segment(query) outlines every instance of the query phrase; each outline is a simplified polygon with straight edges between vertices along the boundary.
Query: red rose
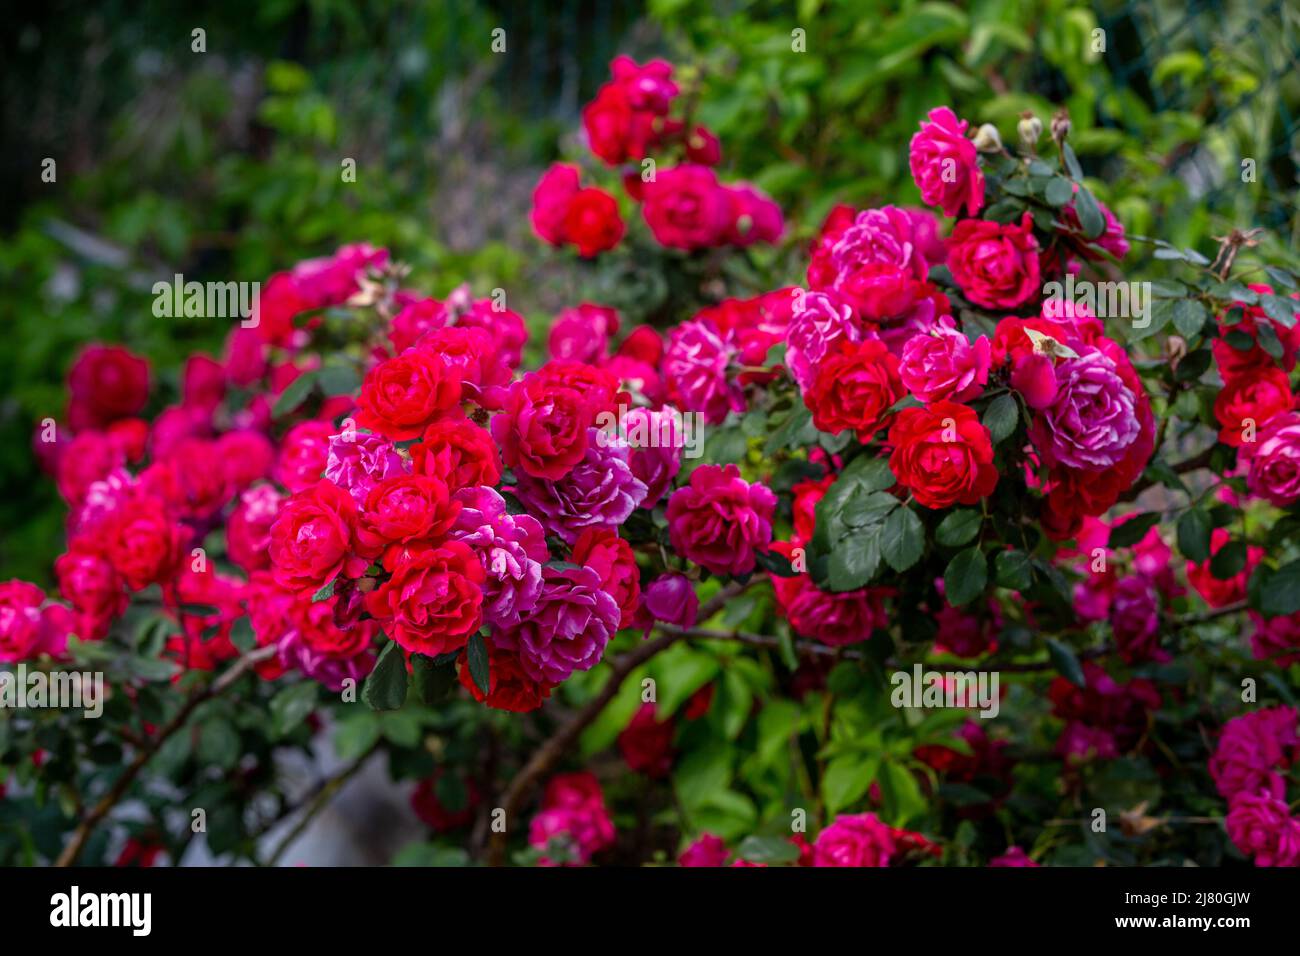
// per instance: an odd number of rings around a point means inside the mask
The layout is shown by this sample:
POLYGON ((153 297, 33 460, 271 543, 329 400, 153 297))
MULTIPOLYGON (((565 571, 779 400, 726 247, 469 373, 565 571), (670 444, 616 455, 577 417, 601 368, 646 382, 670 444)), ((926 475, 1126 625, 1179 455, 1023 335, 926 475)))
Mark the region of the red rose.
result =
POLYGON ((1235 448, 1241 446, 1248 427, 1251 434, 1257 434, 1269 420, 1279 413, 1289 410, 1294 403, 1287 374, 1279 368, 1274 366, 1265 368, 1254 368, 1236 375, 1230 375, 1214 401, 1214 414, 1220 425, 1219 440, 1235 448))
POLYGON ((358 401, 358 424, 395 440, 405 440, 418 437, 425 427, 457 404, 461 397, 461 380, 439 355, 419 349, 414 349, 374 366, 365 377, 358 401))
POLYGON ((449 491, 454 492, 463 488, 484 485, 495 486, 501 478, 501 465, 499 452, 488 431, 468 419, 437 421, 425 430, 422 441, 410 448, 414 472, 438 477, 445 481, 449 491))
POLYGON ((611 370, 579 361, 553 359, 537 369, 537 376, 544 382, 577 390, 592 408, 593 412, 606 411, 617 412, 620 404, 630 404, 630 397, 620 392, 620 380, 611 370))
POLYGON ((965 219, 957 224, 947 242, 948 255, 947 264, 958 285, 971 301, 986 308, 1011 309, 1024 304, 1040 293, 1039 245, 1033 233, 1029 213, 1024 213, 1020 224, 1002 224, 985 220, 965 219))
POLYGON ((567 240, 577 245, 580 256, 589 258, 616 246, 624 234, 625 226, 620 216, 617 203, 613 196, 597 188, 591 187, 582 189, 572 196, 566 208, 563 228, 567 240))
MULTIPOLYGON (((1266 554, 1262 547, 1248 546, 1246 565, 1242 571, 1227 580, 1213 576, 1210 558, 1201 563, 1187 561, 1186 570, 1189 583, 1212 608, 1220 608, 1246 598, 1249 578, 1252 572, 1266 554)), ((1217 528, 1212 531, 1210 547, 1211 557, 1229 543, 1232 534, 1225 528, 1217 528)))
POLYGON ((126 611, 128 600, 122 580, 113 567, 93 546, 80 546, 74 541, 68 552, 59 556, 55 562, 55 573, 59 582, 60 592, 69 600, 77 614, 77 633, 82 640, 96 640, 105 636, 112 622, 126 611))
POLYGON ((540 238, 553 245, 560 245, 568 238, 564 223, 571 199, 579 190, 579 171, 575 166, 556 162, 542 175, 533 193, 532 223, 535 231, 540 238))
POLYGON ((891 407, 907 394, 899 375, 899 362, 882 341, 871 340, 854 343, 842 338, 838 350, 831 353, 815 366, 812 386, 804 396, 818 430, 834 434, 846 429, 853 429, 861 441, 866 442, 889 421, 891 407))
POLYGON ((999 478, 993 463, 993 450, 989 433, 972 408, 948 401, 939 401, 928 406, 906 408, 900 412, 889 432, 889 441, 894 447, 890 460, 890 468, 901 484, 906 486, 923 506, 939 510, 957 503, 971 505, 991 493, 999 478))
POLYGON ((644 703, 617 738, 619 748, 629 768, 634 771, 643 773, 652 779, 665 777, 672 770, 674 726, 670 719, 660 723, 655 719, 656 707, 654 703, 644 703))
POLYGON ((473 819, 475 809, 480 801, 479 792, 472 779, 467 778, 463 780, 447 777, 445 766, 438 766, 431 776, 420 781, 411 797, 411 805, 418 818, 437 833, 447 832, 468 825, 473 819))
POLYGON ((619 165, 631 156, 634 117, 634 112, 626 92, 620 84, 608 83, 601 87, 595 99, 582 109, 582 120, 592 152, 610 166, 619 165))
POLYGON ((139 590, 151 584, 164 582, 174 576, 188 532, 168 514, 162 501, 152 496, 129 501, 112 514, 103 528, 102 546, 105 556, 130 589, 139 590))
POLYGON ((640 574, 631 545, 613 530, 606 528, 589 528, 580 535, 574 545, 571 558, 572 562, 592 568, 601 577, 601 588, 618 602, 621 613, 620 627, 630 625, 640 601, 640 574))
POLYGON ((450 540, 437 547, 403 552, 395 559, 391 578, 366 597, 366 609, 382 623, 384 630, 405 650, 434 657, 460 649, 481 626, 482 585, 486 576, 478 556, 466 544, 450 540))
POLYGON ((313 486, 296 494, 283 505, 270 531, 270 555, 276 583, 287 590, 315 592, 341 574, 348 578, 360 577, 369 561, 354 553, 358 516, 356 503, 348 492, 323 478, 313 486))
POLYGON ((677 167, 659 171, 655 179, 645 184, 643 211, 644 217, 656 240, 664 246, 689 250, 719 245, 734 222, 732 198, 729 192, 719 184, 715 173, 708 167, 692 164, 684 164, 677 167))
POLYGON ((429 543, 443 536, 451 526, 461 509, 461 503, 451 501, 447 486, 440 478, 424 474, 398 474, 386 478, 375 484, 368 492, 356 534, 359 549, 370 555, 379 555, 392 545, 409 545, 421 542, 429 543))
POLYGON ((587 454, 588 430, 594 420, 594 411, 588 399, 577 389, 549 382, 538 374, 532 372, 513 384, 508 393, 503 411, 491 420, 492 436, 500 445, 505 463, 510 467, 518 467, 533 477, 557 480, 569 472, 587 454))
POLYGON ((513 652, 495 647, 489 641, 489 693, 484 695, 474 681, 464 652, 458 659, 458 680, 471 694, 475 700, 492 708, 519 713, 536 710, 550 694, 553 686, 535 681, 526 675, 517 656, 513 652))
POLYGON ((117 419, 131 416, 140 411, 148 400, 149 368, 147 361, 120 347, 92 345, 83 350, 69 372, 68 381, 71 397, 68 422, 74 431, 105 426, 117 419))

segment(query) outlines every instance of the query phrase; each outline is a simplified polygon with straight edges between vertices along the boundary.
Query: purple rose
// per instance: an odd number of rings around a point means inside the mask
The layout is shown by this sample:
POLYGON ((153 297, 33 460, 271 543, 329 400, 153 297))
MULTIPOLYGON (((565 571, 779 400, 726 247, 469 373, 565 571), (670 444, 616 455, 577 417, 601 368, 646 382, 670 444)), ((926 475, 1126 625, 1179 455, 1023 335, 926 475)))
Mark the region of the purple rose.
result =
POLYGON ((542 564, 550 558, 543 529, 536 519, 527 514, 511 515, 504 500, 492 487, 480 486, 461 490, 452 497, 463 506, 449 534, 452 539, 464 542, 478 553, 486 571, 483 610, 485 620, 502 628, 515 625, 522 614, 534 608, 542 588, 542 564))
POLYGON ((284 667, 301 671, 305 676, 320 683, 332 691, 340 691, 344 686, 344 682, 350 678, 357 686, 368 676, 376 661, 374 653, 367 649, 353 656, 342 658, 325 654, 313 648, 304 640, 300 631, 292 629, 279 641, 278 648, 279 660, 284 667))
POLYGON ((542 591, 535 606, 523 616, 516 628, 494 631, 493 640, 498 647, 517 653, 524 671, 531 679, 548 684, 559 684, 577 670, 587 671, 599 661, 608 642, 618 628, 621 614, 617 601, 601 588, 601 580, 596 571, 587 567, 544 567, 542 591))
POLYGON ((629 449, 625 441, 593 426, 588 433, 588 446, 584 458, 559 480, 538 478, 521 471, 517 480, 517 494, 530 513, 538 516, 548 531, 555 533, 571 546, 587 528, 617 529, 646 498, 647 485, 635 476, 629 464, 629 449))
POLYGON ((657 622, 666 623, 683 628, 692 628, 696 622, 699 600, 692 581, 683 575, 674 573, 666 573, 660 576, 642 591, 641 605, 638 623, 647 629, 657 622))
POLYGON ((409 472, 408 464, 398 452, 392 442, 379 435, 365 432, 346 431, 330 437, 324 477, 347 490, 357 503, 362 503, 373 486, 388 476, 409 472))
POLYGON ((712 321, 706 319, 684 321, 672 331, 664 357, 663 368, 669 387, 686 409, 703 413, 711 424, 721 423, 730 411, 742 411, 745 406, 742 392, 737 383, 728 380, 728 366, 737 353, 736 345, 721 335, 712 321))
POLYGON ((1034 422, 1030 437, 1047 462, 1087 471, 1099 471, 1115 466, 1139 435, 1141 428, 1137 418, 1135 397, 1123 380, 1111 359, 1092 346, 1080 346, 1080 357, 1065 360, 1056 370, 1057 392, 1054 400, 1034 422))

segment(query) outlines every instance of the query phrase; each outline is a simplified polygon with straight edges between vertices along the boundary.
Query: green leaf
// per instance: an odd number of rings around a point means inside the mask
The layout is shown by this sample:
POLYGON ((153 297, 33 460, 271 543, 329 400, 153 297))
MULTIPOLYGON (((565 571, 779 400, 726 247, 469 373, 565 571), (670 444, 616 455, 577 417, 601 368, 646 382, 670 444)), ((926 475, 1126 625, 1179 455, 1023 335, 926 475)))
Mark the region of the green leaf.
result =
POLYGON ((422 654, 411 654, 412 680, 421 701, 431 706, 444 699, 457 682, 456 668, 453 656, 450 660, 442 662, 422 654))
POLYGON ((197 753, 200 762, 228 769, 232 769, 239 760, 241 749, 239 734, 228 720, 217 718, 205 722, 200 729, 197 753))
POLYGON ((1209 514, 1201 508, 1194 507, 1182 515, 1177 524, 1176 531, 1179 550, 1188 559, 1198 563, 1205 562, 1210 556, 1212 525, 1209 514))
POLYGON ((1045 201, 1052 207, 1059 208, 1068 204, 1074 195, 1072 183, 1067 179, 1057 176, 1048 181, 1043 193, 1045 201))
POLYGON ((830 760, 821 782, 821 788, 827 812, 833 814, 852 805, 863 796, 876 778, 880 762, 878 755, 854 752, 836 757, 830 760))
POLYGON ((1046 641, 1050 658, 1059 673, 1076 686, 1084 687, 1086 683, 1083 671, 1077 656, 1071 647, 1055 639, 1049 637, 1046 641))
POLYGON ((323 366, 319 371, 318 380, 322 393, 327 396, 339 396, 350 395, 357 391, 361 384, 361 379, 356 369, 351 364, 330 363, 323 366))
POLYGON ((877 535, 869 532, 861 534, 853 534, 841 539, 832 550, 829 561, 828 578, 832 590, 840 592, 861 589, 872 579, 878 569, 880 558, 880 550, 877 535))
POLYGON ((1158 512, 1150 512, 1138 515, 1112 528, 1109 535, 1108 546, 1114 548, 1129 547, 1139 542, 1160 519, 1162 515, 1158 512))
POLYGON ((1228 542, 1212 555, 1210 562, 1210 569, 1212 576, 1220 580, 1227 580, 1234 577, 1245 569, 1248 557, 1248 549, 1246 541, 1233 540, 1228 542))
POLYGON ((303 403, 316 385, 318 376, 318 370, 312 370, 301 373, 287 386, 274 403, 272 410, 273 418, 280 419, 303 403))
POLYGON ((396 643, 390 640, 381 652, 374 668, 366 679, 362 692, 362 700, 373 710, 396 710, 403 706, 407 692, 408 676, 406 671, 404 655, 396 643))
POLYGON ((1062 152, 1064 159, 1066 168, 1071 178, 1077 182, 1082 182, 1083 176, 1082 168, 1072 147, 1068 142, 1062 144, 1062 152))
POLYGON ((1095 198, 1087 188, 1081 185, 1075 196, 1075 206, 1083 233, 1087 239, 1097 239, 1105 232, 1106 220, 1095 198))
POLYGON ((1296 325, 1297 311, 1300 307, 1300 302, 1283 296, 1273 295, 1262 295, 1260 299, 1260 305, 1269 318, 1288 329, 1296 325))
POLYGON ((983 425, 989 430, 992 442, 996 445, 1011 435, 1015 430, 1019 420, 1019 404, 1011 393, 1005 393, 995 398, 985 411, 982 420, 983 425))
POLYGON ((892 569, 898 572, 905 571, 916 563, 923 553, 925 541, 923 524, 915 513, 905 507, 897 507, 888 514, 881 534, 880 547, 881 554, 892 569))
POLYGON ((1173 324, 1178 333, 1189 340, 1200 333, 1208 316, 1206 309, 1201 302, 1190 299, 1175 299, 1173 307, 1173 324))
POLYGON ((737 856, 752 863, 776 864, 793 863, 799 859, 800 849, 787 838, 781 837, 750 835, 743 840, 737 850, 737 856))
POLYGON ((269 706, 272 719, 272 735, 277 738, 283 737, 295 728, 309 715, 316 705, 319 686, 315 681, 307 680, 289 686, 278 693, 272 699, 269 706))
POLYGON ((913 772, 903 765, 890 761, 886 761, 882 764, 879 779, 885 819, 893 826, 902 826, 926 811, 927 803, 913 772))
POLYGON ((942 545, 949 547, 958 547, 968 542, 978 534, 983 519, 980 511, 973 509, 959 509, 946 515, 936 529, 936 540, 942 545))
POLYGON ((335 586, 337 578, 331 580, 321 587, 312 597, 312 602, 316 603, 327 600, 333 596, 335 592, 335 586))
POLYGON ((475 684, 484 695, 489 694, 490 684, 490 669, 488 648, 481 632, 477 632, 470 637, 466 650, 471 676, 475 684))
POLYGON ((1018 591, 1026 590, 1033 584, 1033 575, 1032 564, 1029 557, 1025 552, 1017 550, 1005 550, 997 553, 995 557, 995 575, 998 586, 1018 591))
POLYGON ((967 604, 983 592, 987 583, 987 560, 977 545, 960 552, 950 561, 944 573, 945 597, 950 604, 955 607, 967 604))

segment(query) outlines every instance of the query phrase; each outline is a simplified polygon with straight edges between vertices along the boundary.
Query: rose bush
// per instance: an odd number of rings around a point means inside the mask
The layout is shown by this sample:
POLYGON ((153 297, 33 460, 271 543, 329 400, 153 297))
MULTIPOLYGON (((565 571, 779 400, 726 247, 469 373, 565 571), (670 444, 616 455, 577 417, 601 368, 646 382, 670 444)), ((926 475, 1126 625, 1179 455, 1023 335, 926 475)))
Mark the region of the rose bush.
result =
POLYGON ((98 669, 109 676, 103 723, 35 709, 2 726, 0 755, 12 776, 6 809, 48 819, 41 841, 6 851, 20 859, 109 859, 126 839, 178 859, 200 831, 214 852, 262 859, 261 836, 299 808, 273 787, 277 755, 308 750, 326 723, 347 762, 386 750, 394 778, 418 780, 412 805, 437 836, 403 859, 571 864, 678 859, 684 865, 817 865, 1300 862, 1300 818, 1294 816, 1300 597, 1300 440, 1290 383, 1299 297, 1294 273, 1251 260, 1249 234, 1232 231, 1214 256, 1127 234, 1084 177, 1063 116, 1012 151, 942 106, 921 119, 908 156, 920 194, 954 224, 922 209, 838 207, 796 245, 778 207, 758 189, 718 177, 724 143, 697 122, 669 64, 619 58, 582 120, 591 160, 546 170, 533 195, 532 223, 540 241, 594 261, 623 242, 654 243, 693 308, 632 329, 602 303, 574 303, 551 327, 548 360, 528 368, 524 317, 462 286, 442 301, 424 294, 388 250, 353 244, 269 278, 254 323, 233 330, 221 359, 194 356, 165 406, 156 370, 118 346, 89 346, 74 363, 66 416, 35 440, 70 510, 56 596, 18 579, 0 586, 0 659, 39 670, 98 669), (1123 259, 1140 242, 1183 270, 1115 314, 1104 284, 1136 281, 1123 259), (1098 293, 1090 302, 1048 294, 1067 274, 1098 293), (997 677, 977 706, 964 675, 997 677), (898 687, 923 670, 936 676, 900 699, 898 687), (190 811, 205 808, 212 829, 193 830, 190 811), (128 795, 144 813, 118 813, 128 795))

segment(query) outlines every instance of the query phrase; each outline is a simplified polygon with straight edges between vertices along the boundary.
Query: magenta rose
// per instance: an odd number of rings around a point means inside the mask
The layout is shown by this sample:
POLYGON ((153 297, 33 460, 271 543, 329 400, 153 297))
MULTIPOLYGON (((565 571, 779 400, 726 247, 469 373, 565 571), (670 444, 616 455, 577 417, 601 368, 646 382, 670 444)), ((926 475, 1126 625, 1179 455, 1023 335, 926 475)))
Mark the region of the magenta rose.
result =
POLYGON ((1300 415, 1289 412, 1274 417, 1260 434, 1258 445, 1251 457, 1247 483, 1251 493, 1266 500, 1279 507, 1287 507, 1300 499, 1300 415))
POLYGON ((566 241, 567 235, 563 226, 570 200, 580 189, 579 170, 570 164, 554 163, 541 177, 533 193, 532 222, 535 231, 540 238, 553 245, 559 245, 566 241))
POLYGON ((737 575, 751 572, 756 564, 755 551, 766 549, 772 540, 772 524, 776 503, 776 496, 763 484, 745 482, 735 464, 722 465, 701 465, 693 471, 688 485, 676 490, 669 500, 667 511, 672 546, 678 553, 714 573, 737 575))
POLYGON ((698 319, 681 323, 672 331, 664 359, 664 372, 668 385, 686 410, 701 412, 712 425, 722 422, 729 411, 742 411, 745 406, 742 392, 738 384, 728 378, 728 365, 736 355, 736 348, 729 338, 724 338, 710 319, 698 319))
POLYGON ((920 131, 913 136, 909 149, 909 166, 926 205, 940 206, 946 216, 956 216, 964 203, 968 215, 975 216, 983 206, 984 192, 984 177, 978 165, 978 153, 974 144, 965 134, 969 124, 957 118, 951 109, 945 106, 930 111, 928 121, 921 121, 920 131))
POLYGON ((657 172, 656 178, 644 185, 643 215, 656 240, 666 247, 690 250, 720 245, 735 222, 732 195, 719 184, 715 173, 709 167, 693 164, 685 164, 657 172))
POLYGON ((852 343, 860 342, 867 336, 861 325, 853 319, 852 309, 836 295, 818 292, 808 292, 802 298, 802 308, 795 307, 787 334, 786 366, 802 391, 807 391, 812 384, 816 365, 842 340, 852 343))
POLYGON ((1239 793, 1232 799, 1225 821, 1228 834, 1237 848, 1253 857, 1256 866, 1271 867, 1292 867, 1300 864, 1300 820, 1291 816, 1285 800, 1267 793, 1239 793))
POLYGON ((947 264, 957 284, 971 301, 986 308, 1013 309, 1025 304, 1040 293, 1041 279, 1038 242, 1033 235, 1031 217, 1025 212, 1020 223, 1002 224, 990 221, 969 219, 958 222, 947 242, 948 254, 947 264))
POLYGON ((384 479, 409 472, 409 465, 389 439, 375 433, 359 432, 352 430, 329 436, 327 454, 324 466, 324 476, 335 484, 345 489, 359 505, 363 503, 373 487, 384 479))
POLYGON ((834 822, 819 833, 813 847, 815 867, 886 867, 899 848, 893 830, 871 812, 857 815, 840 815, 834 822))
POLYGON ((45 606, 46 595, 38 586, 16 579, 0 583, 0 662, 13 663, 32 659, 45 652, 57 656, 62 655, 73 620, 67 609, 57 605, 45 606))

